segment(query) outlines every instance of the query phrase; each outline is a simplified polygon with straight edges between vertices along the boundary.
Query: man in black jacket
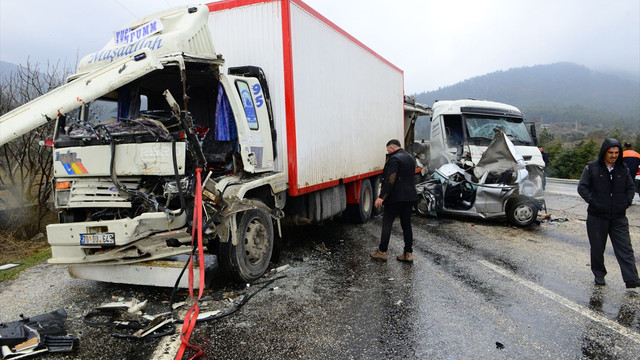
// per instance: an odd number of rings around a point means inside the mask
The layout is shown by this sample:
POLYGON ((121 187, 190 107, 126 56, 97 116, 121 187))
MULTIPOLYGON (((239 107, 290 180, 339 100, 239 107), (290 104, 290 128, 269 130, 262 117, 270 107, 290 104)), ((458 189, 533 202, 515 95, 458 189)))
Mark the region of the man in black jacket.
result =
POLYGON ((615 139, 605 139, 602 145, 598 159, 587 164, 581 176, 578 187, 578 193, 588 203, 587 232, 591 248, 591 268, 594 275, 596 285, 605 285, 604 277, 607 273, 604 263, 604 254, 607 236, 609 236, 627 288, 633 288, 640 287, 640 281, 635 263, 635 258, 630 239, 628 221, 626 217, 626 209, 631 205, 634 194, 633 180, 622 160, 622 147, 619 141, 615 139))
POLYGON ((392 225, 396 217, 400 217, 400 221, 403 232, 404 242, 404 253, 396 258, 400 261, 413 262, 412 248, 413 238, 411 223, 411 218, 413 205, 418 199, 414 181, 416 163, 413 157, 402 149, 399 140, 393 139, 387 143, 387 160, 383 171, 382 188, 378 199, 376 199, 374 205, 379 208, 384 204, 383 222, 382 226, 381 241, 377 251, 369 255, 375 259, 386 260, 392 225))

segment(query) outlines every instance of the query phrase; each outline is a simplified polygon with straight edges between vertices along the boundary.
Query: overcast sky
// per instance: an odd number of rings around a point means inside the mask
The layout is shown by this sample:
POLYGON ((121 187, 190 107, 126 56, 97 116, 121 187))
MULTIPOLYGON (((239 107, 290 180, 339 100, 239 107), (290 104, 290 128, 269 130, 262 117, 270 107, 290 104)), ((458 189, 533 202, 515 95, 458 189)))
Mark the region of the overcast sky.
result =
MULTIPOLYGON (((416 93, 454 84, 468 78, 511 68, 566 61, 584 65, 595 70, 628 72, 630 79, 640 82, 640 0, 359 0, 305 0, 306 3, 404 71, 406 93, 416 93)), ((137 18, 159 10, 191 2, 180 0, 0 0, 0 60, 18 64, 26 63, 27 58, 42 65, 60 60, 74 67, 78 58, 102 48, 116 29, 137 18)))

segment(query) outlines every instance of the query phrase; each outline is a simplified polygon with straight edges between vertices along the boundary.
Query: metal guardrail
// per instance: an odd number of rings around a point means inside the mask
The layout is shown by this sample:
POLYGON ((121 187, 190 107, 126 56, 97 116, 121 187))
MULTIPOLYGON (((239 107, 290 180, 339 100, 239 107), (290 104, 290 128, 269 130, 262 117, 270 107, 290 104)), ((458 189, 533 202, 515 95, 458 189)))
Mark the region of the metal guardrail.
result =
POLYGON ((577 185, 579 181, 580 180, 574 179, 569 179, 557 178, 553 178, 547 177, 547 181, 551 181, 556 183, 565 184, 573 184, 577 185))

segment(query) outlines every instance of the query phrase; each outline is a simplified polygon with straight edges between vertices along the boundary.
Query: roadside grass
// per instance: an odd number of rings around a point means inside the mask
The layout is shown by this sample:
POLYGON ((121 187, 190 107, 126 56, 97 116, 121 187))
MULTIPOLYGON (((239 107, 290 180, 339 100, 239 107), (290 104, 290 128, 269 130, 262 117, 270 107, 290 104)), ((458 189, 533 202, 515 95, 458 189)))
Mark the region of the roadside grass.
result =
POLYGON ((25 240, 20 240, 15 238, 15 233, 5 230, 0 230, 0 260, 0 265, 12 263, 20 264, 19 266, 9 269, 0 271, 0 282, 14 280, 24 270, 45 261, 51 257, 51 251, 44 235, 37 236, 31 239, 25 240))

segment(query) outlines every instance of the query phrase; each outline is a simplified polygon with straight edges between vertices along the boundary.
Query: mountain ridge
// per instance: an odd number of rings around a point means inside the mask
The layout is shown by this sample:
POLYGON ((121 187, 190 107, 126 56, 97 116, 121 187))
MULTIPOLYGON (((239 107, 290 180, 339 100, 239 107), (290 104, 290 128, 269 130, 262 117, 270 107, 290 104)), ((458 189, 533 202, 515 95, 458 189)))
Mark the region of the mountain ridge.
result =
POLYGON ((474 77, 453 85, 415 95, 416 101, 430 106, 437 100, 449 100, 465 98, 475 98, 507 103, 517 107, 524 112, 528 120, 553 124, 557 123, 576 122, 591 127, 598 128, 606 125, 615 126, 630 130, 640 130, 640 81, 623 79, 616 75, 599 72, 577 64, 564 62, 508 69, 474 77))

